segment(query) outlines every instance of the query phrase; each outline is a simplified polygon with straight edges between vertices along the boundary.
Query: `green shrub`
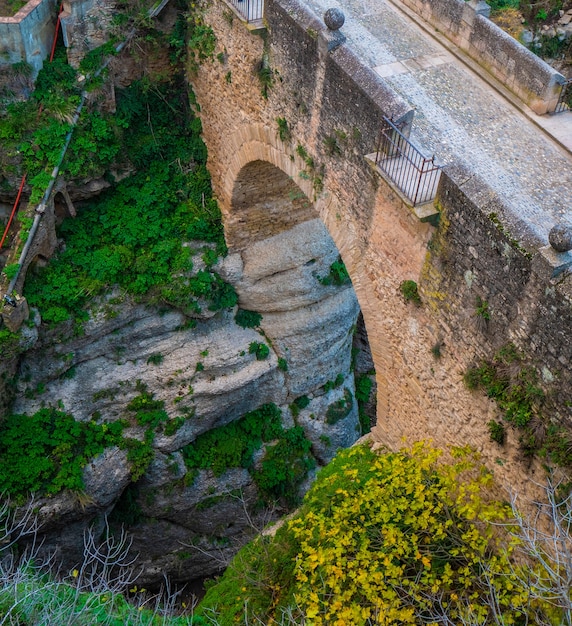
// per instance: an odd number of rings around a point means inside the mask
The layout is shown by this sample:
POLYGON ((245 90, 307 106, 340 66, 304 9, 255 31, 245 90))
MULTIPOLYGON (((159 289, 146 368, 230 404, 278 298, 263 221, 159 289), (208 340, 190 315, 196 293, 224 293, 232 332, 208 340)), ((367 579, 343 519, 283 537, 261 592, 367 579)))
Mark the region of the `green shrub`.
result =
POLYGON ((265 360, 269 355, 270 351, 268 345, 258 342, 251 342, 249 346, 249 353, 255 355, 257 360, 265 360))
MULTIPOLYGON (((572 467, 572 449, 570 432, 567 428, 550 424, 542 414, 546 398, 545 393, 539 385, 539 375, 535 368, 527 364, 513 344, 507 344, 500 349, 490 361, 483 361, 476 366, 468 369, 464 375, 464 381, 467 387, 472 390, 481 389, 492 399, 496 401, 504 420, 520 430, 520 446, 524 453, 530 456, 537 455, 548 459, 561 466, 572 467)), ((492 439, 500 444, 501 435, 500 428, 504 425, 492 426, 488 423, 492 439)))
POLYGON ((327 393, 328 392, 335 388, 339 387, 343 384, 344 380, 344 375, 340 372, 333 381, 327 381, 322 387, 323 391, 327 393))
POLYGON ((267 404, 235 421, 225 426, 213 429, 199 436, 194 442, 183 448, 182 452, 186 466, 189 470, 202 469, 211 469, 218 476, 228 469, 234 467, 249 467, 252 462, 252 456, 255 450, 260 448, 262 442, 271 440, 279 436, 282 431, 280 410, 273 404, 267 404))
POLYGON ((288 365, 286 359, 280 357, 279 356, 277 366, 278 364, 278 369, 279 369, 284 372, 288 371, 288 365))
POLYGON ((306 437, 302 428, 297 426, 283 432, 275 445, 268 446, 262 461, 261 469, 254 472, 253 477, 259 490, 266 501, 282 501, 291 506, 299 502, 298 488, 306 476, 309 470, 315 468, 315 462, 310 455, 311 443, 306 437))
POLYGON ((236 313, 234 317, 236 324, 243 328, 255 328, 259 326, 262 319, 262 315, 254 311, 251 311, 239 308, 236 313))
POLYGON ((331 264, 329 274, 324 277, 317 277, 320 283, 326 286, 332 285, 341 286, 351 283, 350 278, 346 268, 340 256, 338 260, 331 264))
POLYGON ((491 440, 502 446, 505 442, 506 436, 506 431, 505 426, 501 423, 494 420, 490 420, 487 424, 491 440))
POLYGON ((301 410, 307 407, 310 403, 310 398, 306 394, 295 399, 293 403, 289 407, 292 414, 294 418, 298 417, 301 410))
POLYGON ((488 322, 491 318, 491 313, 489 305, 487 301, 477 297, 476 304, 475 315, 479 317, 488 322))
POLYGON ((534 611, 553 611, 544 600, 530 607, 524 577, 518 580, 510 564, 512 549, 503 523, 509 514, 508 506, 492 500, 488 489, 492 475, 480 468, 468 450, 452 449, 453 463, 440 462, 440 452, 420 444, 398 453, 376 454, 364 445, 340 452, 320 473, 296 516, 271 536, 260 536, 237 554, 221 579, 210 585, 196 613, 215 616, 220 624, 247 623, 279 623, 283 612, 290 616, 288 623, 334 624, 340 621, 355 626, 377 623, 381 615, 385 625, 426 623, 425 616, 432 616, 432 623, 494 623, 499 614, 504 623, 526 623, 529 618, 534 621, 534 611), (491 606, 491 594, 500 601, 491 606))
POLYGON ((276 120, 278 128, 278 136, 282 142, 286 142, 290 141, 291 137, 291 132, 289 128, 288 123, 286 119, 279 116, 276 120))
MULTIPOLYGON (((147 426, 152 429, 156 428, 160 423, 169 420, 168 416, 164 409, 164 401, 154 400, 154 394, 152 394, 144 390, 140 394, 132 399, 127 405, 127 410, 135 413, 135 418, 138 424, 147 426)), ((145 387, 141 385, 139 387, 145 387)))
POLYGON ((400 290, 402 294, 406 301, 412 302, 417 306, 421 305, 421 299, 418 291, 418 287, 416 282, 412 280, 404 280, 400 285, 400 290))
POLYGON ((332 425, 348 416, 353 406, 353 396, 350 390, 346 388, 344 391, 344 397, 335 402, 330 404, 326 412, 326 423, 332 425))
MULTIPOLYGON (((66 249, 36 274, 29 276, 24 290, 30 304, 40 309, 43 320, 53 325, 74 316, 85 318, 84 308, 90 298, 117 284, 130 293, 152 302, 164 302, 190 311, 199 309, 195 298, 204 298, 212 310, 233 306, 238 301, 234 289, 213 272, 204 270, 186 279, 193 267, 189 248, 182 245, 185 241, 199 239, 215 243, 219 254, 225 252, 220 211, 211 195, 210 178, 206 168, 206 149, 200 137, 200 121, 191 115, 176 83, 155 86, 150 90, 137 80, 127 89, 117 91, 117 110, 114 123, 95 115, 89 116, 78 131, 77 143, 71 143, 69 167, 84 169, 81 155, 99 154, 101 168, 114 156, 118 143, 110 140, 113 124, 122 131, 123 153, 139 171, 85 205, 76 219, 63 221, 59 234, 66 240, 66 249), (187 172, 179 167, 181 162, 194 164, 187 172), (148 110, 153 110, 153 125, 149 123, 148 110)), ((52 145, 44 138, 45 146, 52 145)), ((37 187, 43 189, 46 181, 37 187)))
POLYGON ((19 344, 19 335, 10 331, 6 328, 0 328, 0 358, 7 360, 18 355, 20 351, 19 344))
POLYGON ((147 364, 159 365, 163 362, 164 358, 162 354, 160 353, 153 353, 153 354, 149 356, 147 360, 147 364))
POLYGON ((280 410, 273 404, 267 404, 235 421, 225 426, 211 430, 198 437, 194 442, 183 448, 182 452, 185 464, 191 476, 199 469, 210 469, 218 476, 231 467, 245 467, 251 472, 263 499, 267 501, 280 500, 290 505, 298 500, 298 488, 315 462, 309 454, 311 444, 305 437, 302 429, 296 427, 286 430, 282 427, 280 410), (260 468, 255 471, 253 465, 253 455, 263 444, 272 442, 266 449, 260 468))
POLYGON ((78 422, 70 415, 52 408, 44 408, 32 415, 8 415, 0 424, 0 491, 18 499, 23 499, 31 493, 37 492, 41 494, 52 495, 64 489, 83 490, 82 472, 85 465, 107 447, 121 444, 122 425, 118 423, 100 424, 93 422, 78 422))
POLYGON ((10 280, 11 280, 18 274, 20 267, 19 263, 13 263, 7 265, 3 268, 3 272, 9 281, 10 280))

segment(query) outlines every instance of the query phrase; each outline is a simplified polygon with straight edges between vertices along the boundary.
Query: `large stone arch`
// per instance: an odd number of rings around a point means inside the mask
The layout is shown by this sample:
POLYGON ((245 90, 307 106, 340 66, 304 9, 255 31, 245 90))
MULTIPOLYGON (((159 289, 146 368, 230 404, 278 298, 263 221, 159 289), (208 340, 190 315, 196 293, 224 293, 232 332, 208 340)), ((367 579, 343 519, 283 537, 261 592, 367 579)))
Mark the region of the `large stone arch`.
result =
MULTIPOLYGON (((260 203, 290 194, 292 190, 299 190, 304 197, 290 199, 297 206, 299 220, 311 219, 313 214, 321 220, 333 240, 350 276, 363 317, 369 340, 376 373, 378 417, 387 417, 389 408, 388 383, 385 373, 390 346, 380 329, 377 318, 382 314, 364 255, 365 240, 345 203, 337 195, 327 188, 318 193, 314 186, 311 173, 307 176, 300 176, 301 172, 308 171, 307 165, 296 149, 296 144, 281 142, 275 130, 261 124, 251 124, 242 126, 227 139, 226 161, 221 171, 220 154, 216 155, 217 163, 210 164, 213 169, 219 169, 219 176, 214 176, 214 187, 220 204, 227 243, 231 252, 239 252, 257 239, 256 229, 262 225, 249 225, 245 219, 244 211, 251 202, 260 203)), ((281 228, 287 228, 289 223, 295 223, 295 220, 275 220, 268 226, 265 232, 275 234, 281 228)))

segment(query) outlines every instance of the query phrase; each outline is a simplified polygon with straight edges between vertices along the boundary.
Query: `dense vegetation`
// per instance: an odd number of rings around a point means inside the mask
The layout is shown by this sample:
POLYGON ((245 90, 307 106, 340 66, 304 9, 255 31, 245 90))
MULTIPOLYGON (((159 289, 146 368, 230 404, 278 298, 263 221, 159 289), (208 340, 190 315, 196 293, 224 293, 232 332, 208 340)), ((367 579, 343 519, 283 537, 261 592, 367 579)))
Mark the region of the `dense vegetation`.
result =
POLYGON ((571 0, 489 0, 488 3, 492 8, 491 19, 517 39, 522 39, 522 33, 525 28, 532 33, 532 40, 528 45, 533 52, 545 59, 566 75, 570 76, 570 68, 572 64, 572 39, 562 37, 558 35, 554 36, 553 32, 547 35, 545 29, 556 25, 560 17, 560 11, 567 12, 572 6, 571 0))
POLYGON ((311 443, 305 436, 302 428, 298 426, 286 429, 282 426, 281 413, 275 404, 267 404, 235 421, 225 426, 209 430, 183 449, 183 456, 190 476, 199 469, 211 468, 217 476, 230 468, 239 467, 247 468, 253 477, 262 498, 268 505, 279 500, 291 506, 299 501, 299 486, 315 463, 310 453, 311 443), (267 444, 263 458, 256 465, 253 461, 254 453, 260 449, 263 443, 267 444))
POLYGON ((72 315, 85 316, 83 308, 89 299, 115 285, 147 301, 168 303, 192 314, 200 311, 199 299, 206 301, 209 307, 216 309, 234 305, 237 298, 232 288, 221 280, 209 267, 224 248, 218 207, 211 197, 210 180, 205 164, 207 151, 200 137, 200 121, 190 113, 184 86, 176 82, 149 86, 137 81, 118 95, 114 125, 124 130, 124 155, 138 171, 83 207, 77 218, 63 222, 60 232, 67 246, 47 267, 30 276, 26 284, 25 294, 30 304, 39 308, 45 321, 53 324, 67 319, 72 315), (192 253, 207 249, 200 243, 193 249, 184 243, 195 239, 214 244, 206 268, 193 273, 192 253))
MULTIPOLYGON (((11 542, 4 539, 0 543, 5 571, 0 587, 0 615, 20 624, 61 623, 94 624, 172 624, 233 626, 237 624, 324 625, 339 626, 424 624, 523 625, 561 626, 572 619, 572 598, 570 594, 572 497, 554 486, 549 490, 547 507, 538 506, 535 517, 540 526, 533 526, 514 509, 491 498, 492 478, 468 449, 451 449, 449 462, 442 461, 440 452, 421 443, 406 451, 376 453, 364 445, 340 452, 334 461, 322 470, 295 517, 271 533, 264 533, 242 549, 220 579, 212 582, 202 603, 188 617, 169 617, 153 603, 143 590, 132 589, 136 609, 118 593, 118 583, 129 581, 125 538, 103 540, 103 548, 90 543, 86 562, 57 582, 28 561, 19 567, 6 557, 11 542), (113 552, 113 561, 102 556, 113 552)), ((6 506, 0 516, 0 538, 19 533, 18 523, 6 516, 6 506)), ((262 407, 263 412, 272 413, 271 407, 262 407)))
POLYGON ((363 445, 339 453, 332 463, 322 470, 295 518, 279 528, 274 537, 260 536, 240 552, 220 580, 210 587, 198 610, 199 616, 217 615, 217 623, 226 626, 238 623, 269 623, 326 625, 397 624, 519 624, 530 623, 561 624, 564 614, 524 582, 534 578, 524 565, 516 566, 511 556, 518 544, 503 526, 512 513, 507 505, 492 500, 487 492, 493 477, 480 467, 468 450, 452 450, 453 462, 440 462, 440 452, 420 444, 405 452, 376 454, 363 445))

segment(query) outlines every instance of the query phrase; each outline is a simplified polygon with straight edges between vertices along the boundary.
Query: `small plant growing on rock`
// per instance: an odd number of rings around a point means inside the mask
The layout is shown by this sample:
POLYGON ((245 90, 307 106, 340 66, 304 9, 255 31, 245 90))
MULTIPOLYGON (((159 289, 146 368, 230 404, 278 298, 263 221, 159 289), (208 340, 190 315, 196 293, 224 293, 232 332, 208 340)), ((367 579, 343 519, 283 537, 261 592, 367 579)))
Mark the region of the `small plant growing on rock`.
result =
POLYGON ((298 417, 301 410, 305 408, 310 404, 310 400, 308 396, 304 395, 295 399, 293 403, 289 407, 292 414, 294 418, 298 417))
POLYGON ((279 116, 276 120, 278 127, 278 136, 282 142, 288 142, 291 138, 291 132, 289 128, 288 123, 286 119, 279 116))
POLYGON ((261 89, 261 93, 264 99, 268 99, 269 91, 274 84, 274 73, 272 69, 267 64, 265 60, 261 60, 256 66, 255 71, 260 83, 261 89))
POLYGON ((406 301, 412 302, 417 306, 421 306, 421 298, 418 291, 418 287, 416 282, 412 280, 404 280, 400 285, 400 290, 402 294, 406 301))
POLYGON ((336 286, 342 286, 351 282, 349 274, 340 256, 336 261, 330 265, 330 269, 329 274, 323 277, 317 277, 320 283, 325 286, 335 285, 336 286))
POLYGON ((259 326, 262 319, 262 315, 260 313, 243 309, 238 309, 235 315, 235 320, 236 324, 243 328, 255 328, 259 326))
POLYGON ((162 354, 160 353, 155 353, 151 355, 150 355, 147 360, 147 364, 159 365, 163 362, 164 358, 162 354))
POLYGON ((265 360, 269 355, 269 348, 266 344, 258 342, 252 342, 249 346, 249 353, 254 354, 257 360, 265 360))
POLYGON ((488 302, 484 300, 477 296, 475 313, 477 324, 482 331, 486 329, 491 318, 491 311, 488 302))
POLYGON ((19 270, 20 266, 19 263, 13 263, 5 266, 3 270, 3 274, 9 279, 7 280, 12 280, 17 274, 19 270))
POLYGON ((442 355, 442 349, 444 345, 443 341, 439 340, 432 346, 431 351, 432 355, 437 359, 440 359, 442 355))
POLYGON ((344 397, 333 403, 329 406, 326 412, 326 423, 332 425, 345 418, 350 412, 353 406, 353 396, 347 387, 344 391, 344 397))
POLYGON ((328 155, 333 156, 339 156, 342 152, 339 144, 335 136, 326 136, 324 139, 324 146, 326 151, 328 155))
POLYGON ((490 420, 487 425, 489 432, 491 440, 502 446, 504 445, 506 438, 506 431, 505 426, 501 423, 494 420, 490 420))

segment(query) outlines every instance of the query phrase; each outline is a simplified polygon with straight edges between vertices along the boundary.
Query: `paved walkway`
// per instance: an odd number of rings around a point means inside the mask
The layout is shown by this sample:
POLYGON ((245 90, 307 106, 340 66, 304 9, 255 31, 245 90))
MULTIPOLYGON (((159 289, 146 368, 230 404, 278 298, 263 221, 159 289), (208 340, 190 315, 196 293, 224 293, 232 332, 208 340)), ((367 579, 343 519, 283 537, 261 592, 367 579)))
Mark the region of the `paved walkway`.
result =
POLYGON ((337 7, 345 12, 346 22, 342 29, 351 47, 408 102, 416 109, 411 138, 429 156, 434 153, 439 163, 464 162, 485 179, 501 198, 547 242, 548 231, 555 223, 566 221, 572 224, 572 113, 568 112, 552 116, 538 116, 521 104, 508 100, 451 52, 456 49, 447 41, 438 41, 418 25, 418 20, 401 11, 397 0, 340 0, 305 0, 306 4, 320 17, 328 7, 337 7), (554 133, 557 141, 547 131, 554 133))

